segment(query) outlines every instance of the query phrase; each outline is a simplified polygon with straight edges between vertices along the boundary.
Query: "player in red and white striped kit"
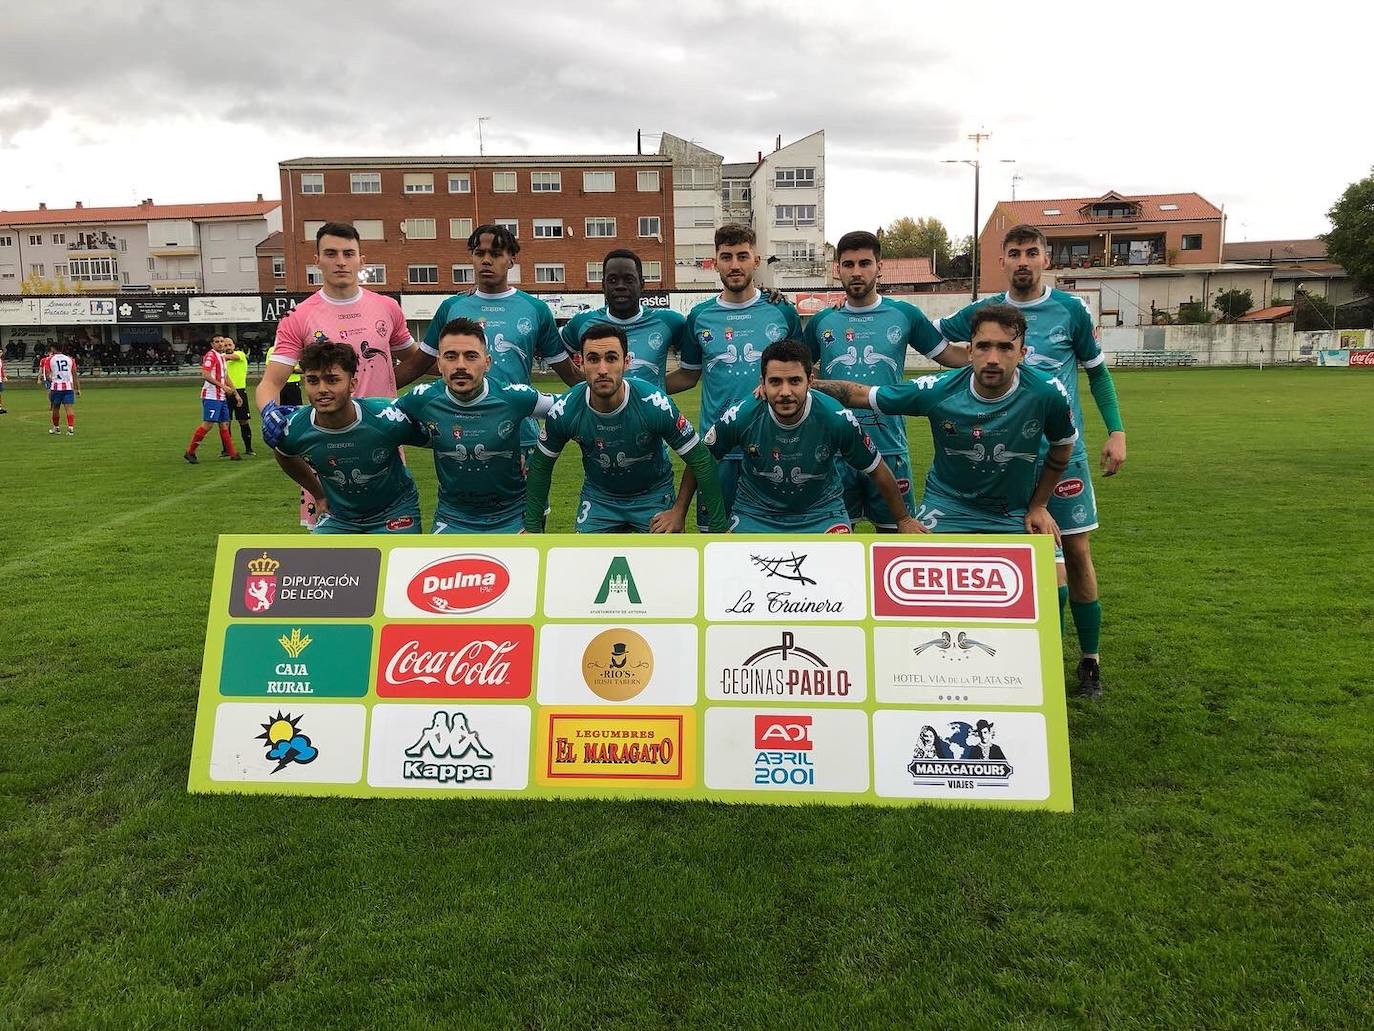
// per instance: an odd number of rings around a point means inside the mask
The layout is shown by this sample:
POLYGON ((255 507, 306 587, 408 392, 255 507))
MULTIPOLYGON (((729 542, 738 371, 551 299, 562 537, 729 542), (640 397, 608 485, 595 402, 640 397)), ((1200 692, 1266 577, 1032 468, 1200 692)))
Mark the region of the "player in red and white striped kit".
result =
POLYGON ((189 464, 198 464, 196 450, 212 426, 218 426, 221 443, 229 458, 234 461, 241 461, 242 457, 235 448, 229 429, 230 413, 227 400, 228 393, 234 389, 228 381, 224 354, 222 349, 227 342, 224 337, 215 337, 204 356, 201 365, 203 381, 200 392, 203 421, 193 434, 188 448, 183 457, 189 464))
POLYGON ((65 407, 68 435, 74 435, 74 397, 81 395, 75 359, 54 347, 47 358, 45 375, 48 381, 50 410, 52 424, 49 434, 59 434, 59 410, 65 407))

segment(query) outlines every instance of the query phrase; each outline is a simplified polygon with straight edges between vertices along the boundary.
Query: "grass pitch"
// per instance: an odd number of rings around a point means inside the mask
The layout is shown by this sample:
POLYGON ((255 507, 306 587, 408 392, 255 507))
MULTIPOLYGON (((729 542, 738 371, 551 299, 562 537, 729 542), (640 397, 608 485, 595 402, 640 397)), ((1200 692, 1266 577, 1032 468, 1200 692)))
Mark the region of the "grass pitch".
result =
MULTIPOLYGON (((1123 474, 1097 483, 1104 527, 1094 540, 1103 592, 1105 701, 1070 704, 1075 815, 920 809, 806 809, 663 803, 419 802, 187 796, 185 788, 215 534, 289 531, 296 523, 292 490, 269 456, 231 465, 208 439, 198 468, 180 460, 199 408, 193 386, 89 385, 78 406, 78 437, 48 437, 44 394, 11 384, 0 439, 0 1026, 141 1027, 320 1026, 899 1025, 1366 1027, 1374 1023, 1372 696, 1368 653, 1374 622, 1372 375, 1342 370, 1192 370, 1118 375, 1131 452, 1123 474)), ((570 530, 579 465, 570 453, 559 464, 551 529, 570 530)), ((425 455, 414 464, 429 518, 433 472, 425 455)), ((913 467, 928 466, 928 435, 913 423, 913 467)), ((1100 446, 1102 425, 1090 412, 1089 437, 1100 446)))

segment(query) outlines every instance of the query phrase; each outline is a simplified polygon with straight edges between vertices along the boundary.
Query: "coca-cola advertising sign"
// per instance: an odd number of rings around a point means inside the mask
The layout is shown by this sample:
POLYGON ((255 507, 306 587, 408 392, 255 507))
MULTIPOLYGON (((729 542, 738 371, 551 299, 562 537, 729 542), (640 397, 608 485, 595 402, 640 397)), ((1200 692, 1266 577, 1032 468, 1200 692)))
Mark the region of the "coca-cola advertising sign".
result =
POLYGON ((531 692, 534 628, 519 624, 471 624, 450 626, 392 625, 383 626, 378 661, 377 693, 379 697, 442 699, 505 699, 528 698, 531 692))

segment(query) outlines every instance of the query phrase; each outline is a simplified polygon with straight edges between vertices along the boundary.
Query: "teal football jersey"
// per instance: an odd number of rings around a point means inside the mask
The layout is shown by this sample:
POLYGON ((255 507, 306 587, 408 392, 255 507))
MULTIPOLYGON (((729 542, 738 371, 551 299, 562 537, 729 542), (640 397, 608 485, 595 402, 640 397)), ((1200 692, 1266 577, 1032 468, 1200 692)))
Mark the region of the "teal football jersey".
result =
POLYGON ((1021 367, 1016 371, 1011 389, 999 399, 988 401, 975 392, 972 366, 939 374, 926 375, 900 384, 871 388, 869 404, 885 414, 924 416, 930 420, 935 456, 925 482, 924 504, 947 498, 1003 516, 1024 516, 1039 477, 1038 462, 1042 440, 1046 446, 1075 442, 1078 437, 1066 389, 1058 380, 1021 367))
POLYGON ((394 403, 424 429, 433 454, 438 484, 439 504, 469 518, 486 513, 505 513, 523 507, 525 491, 519 430, 522 421, 553 401, 526 384, 505 384, 487 379, 479 396, 467 404, 457 399, 441 381, 418 385, 394 403))
MULTIPOLYGON (((972 314, 980 306, 988 304, 1008 304, 1019 309, 1027 321, 1026 355, 1022 366, 1057 379, 1068 393, 1075 426, 1083 426, 1083 416, 1079 394, 1078 364, 1086 370, 1098 366, 1104 361, 1090 311, 1082 299, 1073 294, 1046 286, 1040 298, 1026 302, 1018 302, 1003 292, 987 296, 934 323, 946 341, 969 341, 972 314)), ((1081 435, 1074 448, 1075 458, 1085 454, 1085 444, 1081 435)))
POLYGON ((708 426, 719 420, 727 409, 751 397, 761 380, 760 357, 769 344, 786 338, 801 339, 802 329, 796 309, 786 302, 774 306, 759 292, 752 301, 741 304, 725 302, 716 296, 694 307, 688 316, 680 361, 684 369, 702 369, 702 387, 699 425, 708 426))
MULTIPOLYGON (((827 309, 812 316, 805 329, 804 339, 817 366, 817 377, 829 379, 843 379, 870 385, 887 385, 901 382, 904 377, 906 351, 909 346, 926 357, 934 358, 949 346, 939 332, 919 308, 906 302, 881 296, 877 304, 864 308, 855 308, 847 304, 839 309, 827 309)), ((854 413, 882 455, 907 455, 909 451, 905 422, 902 418, 886 416, 870 411, 854 413)))
POLYGON ((330 508, 334 516, 351 523, 367 523, 383 517, 402 499, 416 496, 415 484, 397 449, 404 444, 425 445, 428 439, 422 429, 388 399, 366 398, 352 401, 357 419, 345 429, 333 430, 316 426, 313 409, 305 405, 294 411, 278 449, 283 455, 303 457, 317 471, 330 508))
POLYGON ((686 318, 678 312, 668 309, 642 307, 634 319, 620 320, 603 307, 577 314, 561 330, 562 343, 569 352, 580 352, 582 335, 593 325, 604 324, 617 326, 626 333, 628 344, 626 374, 663 389, 665 385, 669 350, 675 347, 680 352, 685 332, 686 318))
MULTIPOLYGON (((444 300, 431 320, 421 346, 427 353, 437 356, 439 339, 443 326, 454 318, 465 317, 483 324, 492 364, 489 375, 506 383, 529 384, 536 354, 549 364, 561 361, 568 356, 560 338, 555 320, 547 304, 527 293, 512 288, 503 293, 492 295, 477 292, 455 295, 444 300)), ((537 435, 537 423, 529 418, 521 426, 521 443, 524 448, 532 447, 537 435)))
POLYGON ((833 507, 843 512, 843 486, 835 459, 841 459, 859 471, 870 472, 882 460, 870 438, 864 433, 853 413, 828 396, 810 390, 800 421, 790 426, 780 425, 766 401, 752 397, 728 409, 703 438, 717 459, 737 451, 742 457, 741 473, 733 510, 757 517, 796 514, 833 507))
POLYGON ((699 442, 695 429, 665 392, 637 379, 625 378, 625 399, 615 412, 603 413, 590 408, 587 384, 580 384, 557 398, 548 413, 537 445, 544 454, 555 458, 570 440, 581 445, 585 478, 584 492, 615 498, 637 495, 672 484, 673 474, 666 447, 683 455, 699 442))

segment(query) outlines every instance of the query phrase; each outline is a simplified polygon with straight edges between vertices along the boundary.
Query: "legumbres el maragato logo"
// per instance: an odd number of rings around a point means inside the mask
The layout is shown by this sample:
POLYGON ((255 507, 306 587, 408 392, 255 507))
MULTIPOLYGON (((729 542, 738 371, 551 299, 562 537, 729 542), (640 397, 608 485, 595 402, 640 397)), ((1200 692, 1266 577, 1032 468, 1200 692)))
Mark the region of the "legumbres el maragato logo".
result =
POLYGON ((1032 620, 1036 618, 1033 552, 1029 546, 1012 545, 1002 546, 877 545, 873 547, 874 579, 874 613, 878 618, 914 616, 941 618, 974 618, 1032 620))
POLYGON ((407 598, 416 607, 439 614, 451 615, 476 612, 494 603, 504 595, 511 583, 510 571, 503 563, 487 555, 468 554, 447 557, 432 563, 417 572, 407 587, 407 598))

